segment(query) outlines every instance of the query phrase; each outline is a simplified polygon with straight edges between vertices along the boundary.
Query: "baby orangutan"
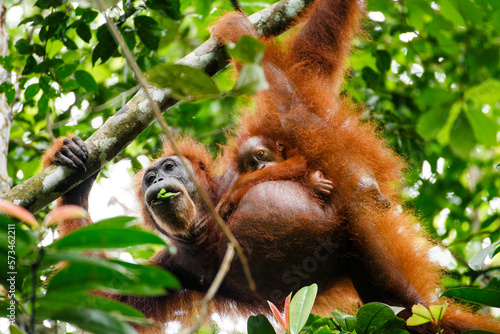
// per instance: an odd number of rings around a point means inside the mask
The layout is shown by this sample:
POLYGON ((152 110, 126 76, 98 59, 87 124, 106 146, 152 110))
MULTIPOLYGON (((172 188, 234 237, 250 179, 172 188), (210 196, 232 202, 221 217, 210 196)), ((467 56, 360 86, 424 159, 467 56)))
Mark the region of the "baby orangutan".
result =
MULTIPOLYGON (((255 136, 248 139, 238 150, 238 156, 240 163, 240 169, 243 174, 249 173, 282 163, 287 159, 284 152, 284 144, 279 141, 275 142, 275 149, 272 143, 267 143, 261 136, 255 136)), ((333 182, 325 178, 321 171, 318 170, 308 174, 308 182, 314 192, 318 195, 328 196, 333 188, 333 182)))
POLYGON ((284 143, 260 136, 254 136, 247 139, 239 148, 237 153, 238 157, 238 169, 240 177, 236 181, 232 188, 220 201, 217 208, 219 213, 223 218, 227 218, 232 210, 237 204, 239 200, 250 188, 259 183, 270 181, 283 180, 297 180, 307 185, 318 197, 329 196, 333 188, 333 182, 325 178, 323 174, 319 169, 309 173, 306 159, 298 153, 296 149, 286 152, 284 143))

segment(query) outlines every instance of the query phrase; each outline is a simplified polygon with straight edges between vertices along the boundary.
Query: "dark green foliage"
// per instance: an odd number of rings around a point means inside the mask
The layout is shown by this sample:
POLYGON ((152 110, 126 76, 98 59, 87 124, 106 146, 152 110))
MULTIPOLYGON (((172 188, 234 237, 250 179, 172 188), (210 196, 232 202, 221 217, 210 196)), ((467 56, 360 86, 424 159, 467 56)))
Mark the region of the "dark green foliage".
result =
MULTIPOLYGON (((138 229, 135 220, 128 217, 120 217, 100 222, 86 227, 64 237, 46 247, 40 246, 41 238, 45 237, 40 226, 35 230, 29 230, 26 226, 0 215, 0 260, 10 266, 8 271, 3 270, 0 274, 0 282, 15 298, 15 310, 17 325, 27 333, 34 333, 34 328, 40 330, 42 322, 48 319, 68 322, 84 330, 96 333, 135 333, 135 330, 126 322, 146 324, 144 316, 134 308, 109 299, 93 295, 91 291, 103 290, 110 293, 157 296, 165 294, 168 289, 180 289, 180 284, 171 274, 157 267, 85 255, 82 250, 116 249, 135 245, 154 244, 165 245, 164 241, 156 235, 138 229), (42 283, 46 275, 51 275, 49 283, 42 283), (130 233, 134 234, 133 241, 125 237, 130 233), (65 264, 62 268, 58 265, 62 260, 65 264), (35 322, 30 322, 34 314, 35 322), (101 248, 96 242, 101 242, 101 248), (35 307, 36 312, 30 311, 35 307)), ((1 312, 5 312, 11 299, 0 296, 0 305, 4 306, 1 312)), ((9 313, 0 313, 5 317, 9 313)))

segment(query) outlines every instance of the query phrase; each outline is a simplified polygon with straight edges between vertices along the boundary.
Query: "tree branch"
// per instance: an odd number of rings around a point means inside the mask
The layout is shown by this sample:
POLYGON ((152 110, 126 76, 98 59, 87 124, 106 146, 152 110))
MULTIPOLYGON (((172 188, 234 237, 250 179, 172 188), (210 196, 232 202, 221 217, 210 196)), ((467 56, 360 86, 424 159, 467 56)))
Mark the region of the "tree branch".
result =
MULTIPOLYGON (((155 119, 154 112, 151 104, 147 99, 145 91, 141 89, 125 106, 109 119, 90 137, 85 142, 89 151, 89 158, 86 166, 87 172, 81 173, 66 167, 53 165, 43 170, 36 175, 13 188, 3 198, 27 209, 32 212, 38 211, 98 171, 107 163, 120 153, 126 146, 149 126, 155 119)), ((290 27, 296 18, 303 14, 305 8, 313 2, 313 0, 283 0, 267 8, 250 16, 250 20, 254 25, 259 35, 268 36, 276 36, 290 27)), ((177 63, 203 69, 208 75, 213 75, 224 68, 228 62, 224 49, 215 39, 211 38, 204 43, 177 63)), ((163 112, 179 102, 168 94, 168 90, 153 87, 148 90, 163 112)))

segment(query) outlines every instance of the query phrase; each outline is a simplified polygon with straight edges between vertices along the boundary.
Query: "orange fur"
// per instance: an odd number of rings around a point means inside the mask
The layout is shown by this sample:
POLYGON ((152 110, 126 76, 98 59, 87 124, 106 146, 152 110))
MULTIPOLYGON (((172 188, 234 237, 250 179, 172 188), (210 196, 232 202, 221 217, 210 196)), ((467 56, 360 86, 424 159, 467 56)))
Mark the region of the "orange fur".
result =
MULTIPOLYGON (((227 165, 227 180, 222 182, 223 189, 228 192, 228 185, 243 183, 246 187, 229 191, 226 197, 244 198, 244 191, 261 182, 268 181, 270 177, 252 173, 238 180, 236 151, 249 137, 258 136, 275 141, 284 141, 287 147, 297 147, 310 166, 323 172, 325 177, 334 181, 336 188, 330 199, 330 205, 341 210, 340 214, 346 218, 349 237, 353 243, 353 253, 362 267, 349 270, 354 284, 364 302, 377 300, 408 307, 420 302, 429 305, 438 302, 436 294, 440 287, 440 269, 429 260, 428 251, 433 245, 411 215, 398 212, 397 205, 388 210, 383 210, 372 204, 374 199, 358 190, 361 176, 372 172, 382 193, 394 203, 398 203, 399 190, 394 186, 401 182, 403 163, 376 134, 372 125, 362 122, 357 110, 346 100, 339 96, 339 88, 342 81, 345 59, 350 49, 350 40, 359 29, 357 24, 363 10, 358 0, 324 0, 298 35, 287 40, 285 46, 273 41, 265 41, 266 51, 263 63, 270 88, 257 95, 257 113, 247 113, 242 116, 236 140, 232 142, 232 148, 226 149, 223 160, 227 165), (382 292, 372 294, 368 288, 381 288, 382 292)), ((500 332, 500 325, 492 320, 461 311, 455 306, 451 306, 444 319, 444 326, 454 333, 467 329, 480 328, 500 332)), ((237 14, 231 14, 221 19, 212 33, 222 40, 235 42, 239 34, 256 35, 244 22, 245 18, 237 14)), ((343 306, 336 298, 332 298, 330 309, 343 306)), ((353 288, 345 287, 344 296, 352 295, 353 288)), ((323 303, 327 304, 326 291, 319 296, 323 303)), ((338 216, 333 215, 332 226, 338 226, 338 216)), ((261 231, 264 237, 272 238, 271 232, 261 231)), ((313 224, 307 227, 312 230, 317 229, 317 225, 313 224)))

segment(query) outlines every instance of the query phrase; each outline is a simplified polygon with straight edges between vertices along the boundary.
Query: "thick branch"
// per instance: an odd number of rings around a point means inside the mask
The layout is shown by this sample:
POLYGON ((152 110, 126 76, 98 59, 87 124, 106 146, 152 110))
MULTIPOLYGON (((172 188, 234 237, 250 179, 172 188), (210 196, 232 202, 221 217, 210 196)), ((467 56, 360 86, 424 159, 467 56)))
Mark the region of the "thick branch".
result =
MULTIPOLYGON (((13 188, 4 198, 33 212, 38 211, 98 171, 108 162, 121 152, 126 146, 149 126, 155 119, 153 109, 144 91, 140 90, 123 108, 105 122, 86 142, 89 152, 89 156, 86 173, 79 173, 65 167, 52 165, 31 178, 13 188)), ((268 36, 276 36, 290 27, 293 22, 313 0, 283 0, 249 17, 259 35, 268 36)), ((212 38, 176 63, 203 69, 208 75, 213 75, 225 67, 228 62, 224 49, 212 38)), ((177 101, 168 95, 168 90, 151 87, 150 93, 163 112, 173 106, 177 101)))

